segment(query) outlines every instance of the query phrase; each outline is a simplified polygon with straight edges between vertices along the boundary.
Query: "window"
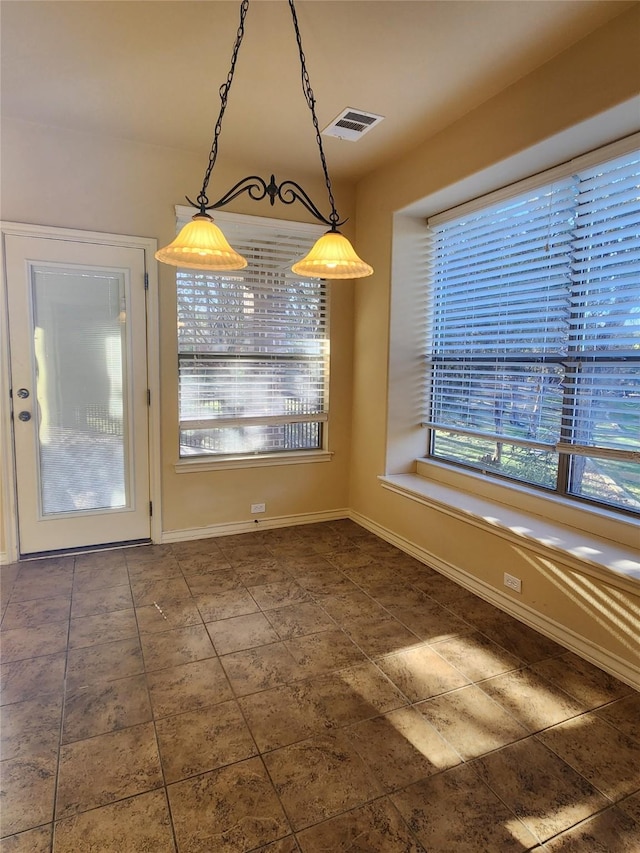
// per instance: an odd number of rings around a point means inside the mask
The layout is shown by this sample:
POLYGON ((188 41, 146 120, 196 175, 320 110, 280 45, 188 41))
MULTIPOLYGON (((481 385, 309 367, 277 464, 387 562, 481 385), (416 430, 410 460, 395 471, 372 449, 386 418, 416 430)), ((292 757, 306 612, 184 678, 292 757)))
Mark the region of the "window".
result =
POLYGON ((430 265, 427 415, 430 456, 625 511, 640 512, 640 151, 616 158, 579 169, 555 173, 528 190, 430 220, 430 265))
POLYGON ((326 283, 318 279, 301 279, 289 271, 292 261, 307 252, 323 228, 256 217, 240 217, 215 215, 223 224, 230 243, 249 261, 245 270, 215 274, 197 270, 177 270, 178 317, 180 457, 253 455, 322 449, 328 413, 328 317, 326 283))

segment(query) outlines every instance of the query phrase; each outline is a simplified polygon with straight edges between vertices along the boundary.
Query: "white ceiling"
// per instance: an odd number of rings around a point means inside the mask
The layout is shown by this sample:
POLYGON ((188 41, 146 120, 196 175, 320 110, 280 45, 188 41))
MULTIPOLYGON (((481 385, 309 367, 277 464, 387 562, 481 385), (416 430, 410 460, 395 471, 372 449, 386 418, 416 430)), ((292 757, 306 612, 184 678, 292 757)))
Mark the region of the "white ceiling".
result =
MULTIPOLYGON (((298 0, 296 6, 321 128, 347 106, 384 115, 386 120, 356 143, 325 137, 323 141, 332 177, 354 180, 419 143, 636 3, 629 0, 369 0, 298 0)), ((225 0, 1 0, 1 115, 99 134, 208 153, 219 106, 218 88, 225 81, 239 17, 239 2, 225 0)), ((250 162, 290 179, 319 168, 311 117, 302 95, 296 44, 288 6, 284 0, 252 0, 220 142, 220 157, 250 162)))

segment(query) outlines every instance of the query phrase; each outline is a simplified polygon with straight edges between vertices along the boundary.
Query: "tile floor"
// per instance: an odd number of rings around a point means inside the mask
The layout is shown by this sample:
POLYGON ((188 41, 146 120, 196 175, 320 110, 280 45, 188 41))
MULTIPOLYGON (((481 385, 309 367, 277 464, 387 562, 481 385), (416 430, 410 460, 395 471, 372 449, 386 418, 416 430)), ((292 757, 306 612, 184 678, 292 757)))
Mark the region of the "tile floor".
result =
POLYGON ((640 695, 347 520, 166 546, 150 546, 23 563, 3 568, 1 743, 2 853, 96 853, 201 853, 301 853, 495 853, 532 850, 550 853, 638 853, 640 849, 640 695))

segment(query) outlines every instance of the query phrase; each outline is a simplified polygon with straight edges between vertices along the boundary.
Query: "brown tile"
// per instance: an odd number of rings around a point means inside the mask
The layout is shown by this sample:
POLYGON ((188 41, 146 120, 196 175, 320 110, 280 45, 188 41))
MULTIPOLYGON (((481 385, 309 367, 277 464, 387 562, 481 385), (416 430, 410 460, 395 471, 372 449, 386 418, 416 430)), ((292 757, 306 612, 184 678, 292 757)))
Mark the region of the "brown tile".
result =
POLYGON ((520 853, 533 847, 536 843, 535 837, 516 818, 482 781, 470 765, 462 765, 418 782, 390 797, 410 828, 428 851, 455 851, 459 853, 478 853, 488 851, 504 853, 520 853))
POLYGON ((87 553, 76 556, 75 561, 75 572, 79 573, 87 571, 98 571, 102 572, 106 575, 126 567, 125 551, 122 549, 110 549, 112 550, 96 551, 87 553))
POLYGON ((276 583, 285 583, 291 580, 291 575, 282 567, 277 559, 273 558, 261 560, 257 562, 244 564, 236 567, 235 572, 239 580, 247 587, 276 583))
POLYGON ((251 587, 250 590, 252 596, 263 611, 279 608, 287 605, 300 604, 304 602, 310 601, 310 596, 302 587, 293 580, 277 583, 270 583, 251 587))
POLYGON ((539 734, 538 738, 599 790, 614 801, 640 790, 640 743, 631 739, 601 719, 594 713, 589 713, 553 727, 539 734))
POLYGON ((148 673, 147 680, 154 717, 158 718, 210 706, 232 698, 232 693, 219 661, 216 657, 202 660, 148 673))
POLYGON ((381 671, 377 666, 369 661, 312 679, 314 703, 329 725, 336 726, 346 725, 376 716, 406 705, 407 700, 381 671))
POLYGON ((581 776, 535 738, 530 737, 475 761, 473 765, 483 780, 539 840, 544 841, 592 815, 607 805, 607 800, 581 776))
POLYGON ((437 643, 434 647, 437 653, 473 681, 478 681, 510 671, 521 666, 521 662, 515 657, 480 633, 475 632, 437 643))
POLYGON ((238 576, 234 571, 225 569, 216 572, 193 574, 186 577, 187 583, 193 596, 206 595, 216 595, 232 591, 237 591, 246 592, 238 576))
POLYGON ((290 828, 260 759, 253 758, 168 786, 167 790, 179 849, 191 853, 234 853, 250 850, 290 834, 290 828))
POLYGON ((389 614, 381 605, 365 593, 360 591, 355 593, 324 595, 321 600, 321 605, 332 618, 340 625, 351 625, 356 621, 386 618, 389 614))
POLYGON ((422 592, 415 588, 409 581, 397 576, 395 570, 384 567, 384 574, 379 575, 361 584, 367 593, 386 608, 393 612, 393 608, 399 607, 416 608, 417 612, 426 609, 442 609, 439 605, 422 592))
POLYGON ((202 618, 195 602, 191 598, 186 600, 167 602, 162 609, 156 605, 146 605, 136 608, 136 616, 140 634, 159 633, 177 628, 198 625, 202 625, 202 618))
POLYGON ((239 703, 251 731, 260 751, 264 752, 279 748, 304 739, 316 732, 322 731, 325 726, 325 719, 321 710, 316 707, 312 688, 307 682, 297 682, 292 684, 283 685, 240 698, 239 703))
POLYGON ((216 550, 209 553, 205 553, 186 555, 178 557, 178 562, 183 575, 188 576, 199 574, 214 573, 231 568, 231 564, 220 550, 216 550))
POLYGON ((61 596, 47 599, 40 599, 8 605, 4 613, 0 630, 3 632, 10 629, 33 627, 69 619, 71 601, 70 597, 61 596))
POLYGON ((144 668, 142 654, 139 639, 135 637, 129 639, 76 649, 72 649, 68 652, 67 675, 67 689, 76 689, 90 684, 122 678, 143 672, 144 668))
POLYGON ((411 833, 393 805, 384 797, 304 830, 298 836, 303 853, 393 853, 424 853, 424 850, 411 833))
POLYGON ((482 623, 495 618, 497 610, 495 606, 475 595, 459 588, 460 594, 452 597, 447 601, 446 606, 462 618, 467 622, 473 625, 475 630, 482 623))
POLYGON ((472 627, 446 608, 432 602, 428 605, 390 605, 389 609, 393 615, 419 637, 426 642, 435 643, 469 633, 472 627))
POLYGON ((255 853, 300 853, 300 849, 294 836, 292 835, 256 849, 255 853))
POLYGON ((415 707, 443 736, 466 761, 527 736, 529 732, 521 725, 503 708, 491 699, 479 688, 475 684, 426 700, 415 707))
POLYGON ((588 709, 592 709, 611 701, 630 695, 634 692, 632 688, 595 666, 571 653, 563 655, 530 665, 531 670, 538 673, 548 680, 556 684, 584 705, 588 709))
POLYGON ((460 763, 460 757, 427 721, 414 708, 402 708, 381 716, 367 720, 344 729, 345 734, 385 791, 389 792, 401 788, 460 763))
POLYGON ((638 792, 624 799, 617 802, 617 807, 623 811, 626 814, 632 818, 640 825, 640 790, 638 792))
POLYGON ((277 792, 295 831, 360 805, 381 795, 381 790, 355 749, 339 731, 331 734, 320 735, 266 754, 264 760, 277 792))
POLYGON ((263 613, 258 612, 208 623, 206 626, 218 655, 224 655, 232 652, 244 650, 278 641, 279 637, 263 613))
POLYGON ((165 792, 160 790, 154 790, 58 821, 55 826, 54 853, 77 853, 81 851, 99 851, 103 853, 124 853, 128 851, 152 851, 156 853, 175 853, 170 817, 165 792))
POLYGON ((135 606, 151 605, 158 604, 162 609, 166 609, 167 603, 191 598, 191 592, 184 578, 180 576, 161 580, 133 580, 131 584, 135 606))
POLYGON ((182 577, 183 573, 179 564, 173 555, 167 555, 152 561, 145 561, 129 566, 129 576, 132 582, 147 582, 167 580, 178 577, 182 577))
POLYGON ((50 824, 32 829, 16 835, 13 835, 0 839, 0 853, 50 853, 53 825, 50 824))
POLYGON ((495 642, 514 654, 526 663, 535 663, 539 661, 566 653, 566 649, 529 627, 497 610, 493 616, 478 622, 479 630, 495 642))
POLYGON ((62 621, 33 627, 17 628, 2 632, 0 639, 1 646, 2 662, 6 663, 63 652, 67 648, 68 630, 68 622, 62 621))
POLYGON ((84 570, 76 570, 73 581, 73 592, 85 592, 125 585, 129 584, 129 577, 125 565, 115 565, 113 566, 102 566, 91 568, 84 570))
POLYGON ((204 624, 174 629, 166 632, 142 635, 141 641, 146 671, 176 666, 181 664, 212 657, 216 654, 204 624))
POLYGON ((328 561, 337 568, 348 573, 351 569, 371 567, 376 564, 374 557, 357 548, 348 548, 341 551, 334 551, 327 556, 328 561))
POLYGON ((271 556, 263 544, 259 544, 249 545, 251 544, 231 546, 225 541, 226 537, 220 540, 220 546, 223 553, 232 565, 232 566, 252 563, 262 559, 267 555, 271 556))
POLYGON ((378 665, 398 688, 413 702, 419 701, 460 687, 468 683, 468 679, 445 661, 427 644, 380 659, 378 665))
POLYGON ((628 817, 619 808, 615 807, 606 810, 553 839, 546 844, 546 850, 550 853, 613 853, 636 853, 640 848, 640 824, 628 817))
POLYGON ((94 590, 74 592, 71 614, 74 617, 91 616, 110 612, 131 609, 133 604, 129 583, 123 585, 94 590))
POLYGON ((62 742, 66 743, 91 737, 146 722, 152 719, 151 708, 144 674, 131 677, 90 685, 69 691, 65 700, 62 742))
POLYGON ((369 657, 377 657, 403 651, 421 644, 421 639, 393 616, 386 614, 378 618, 362 619, 344 625, 343 629, 349 638, 369 657))
POLYGON ((4 705, 36 698, 43 694, 59 692, 63 689, 65 673, 65 654, 43 656, 28 660, 12 662, 0 666, 0 705, 4 705))
POLYGON ((40 755, 36 754, 25 758, 15 758, 2 761, 1 793, 2 805, 2 834, 13 835, 51 821, 53 816, 57 759, 55 755, 48 754, 40 755))
POLYGON ((323 557, 318 554, 309 554, 307 549, 304 543, 298 543, 297 548, 299 553, 291 554, 280 553, 280 548, 289 546, 279 546, 272 548, 273 551, 278 553, 278 561, 282 568, 295 577, 310 571, 332 571, 334 567, 323 557))
POLYGON ((558 687, 527 668, 507 673, 482 682, 482 690, 506 709, 531 732, 535 732, 580 714, 585 710, 584 704, 574 699, 558 687))
POLYGON ((256 747, 238 706, 236 702, 232 700, 214 706, 157 720, 156 727, 163 769, 167 783, 173 782, 251 757, 256 754, 256 747))
POLYGON ((302 677, 304 672, 284 644, 281 642, 224 655, 221 659, 222 665, 237 696, 243 696, 280 685, 302 677))
POLYGON ((66 745, 61 747, 56 805, 56 819, 62 818, 160 787, 163 781, 153 723, 149 722, 121 730, 100 735, 66 745))
POLYGON ((598 716, 606 721, 632 739, 640 743, 640 693, 634 692, 626 697, 601 708, 596 712, 598 716))
POLYGON ((298 637, 285 641, 285 645, 298 664, 309 675, 314 675, 364 662, 365 656, 343 631, 337 630, 332 630, 305 636, 298 637))
POLYGON ((69 637, 69 649, 77 649, 137 637, 138 631, 134 609, 102 613, 92 616, 85 616, 71 619, 69 637))
POLYGON ((267 616, 269 621, 281 639, 289 639, 295 637, 335 628, 335 624, 323 609, 316 604, 311 602, 296 604, 268 611, 267 616))
POLYGON ((469 594, 468 590, 441 574, 427 574, 422 578, 417 580, 414 585, 420 589, 432 598, 445 606, 453 605, 457 602, 465 600, 469 594))
POLYGON ((62 692, 50 695, 43 695, 38 698, 3 706, 0 710, 0 754, 3 760, 18 758, 25 759, 36 755, 56 757, 60 735, 60 723, 62 711, 62 692))
POLYGON ((204 539, 189 540, 172 543, 172 551, 175 557, 180 561, 191 557, 200 555, 214 557, 223 555, 216 538, 206 538, 204 539))
POLYGON ((172 546, 168 545, 147 545, 130 548, 124 550, 124 554, 128 568, 135 568, 150 564, 156 564, 166 559, 174 559, 174 554, 172 546))
POLYGON ((22 570, 13 585, 9 602, 11 604, 40 599, 48 599, 71 596, 73 576, 70 572, 58 574, 53 573, 50 577, 38 577, 34 575, 23 575, 22 570))
POLYGON ((358 587, 342 573, 337 570, 326 571, 324 570, 318 570, 314 571, 309 571, 297 575, 296 580, 301 586, 315 597, 321 600, 325 595, 339 595, 352 594, 358 592, 358 587))
POLYGON ((246 589, 234 589, 224 592, 200 595, 196 595, 196 603, 204 621, 209 622, 216 621, 259 611, 259 607, 246 589))

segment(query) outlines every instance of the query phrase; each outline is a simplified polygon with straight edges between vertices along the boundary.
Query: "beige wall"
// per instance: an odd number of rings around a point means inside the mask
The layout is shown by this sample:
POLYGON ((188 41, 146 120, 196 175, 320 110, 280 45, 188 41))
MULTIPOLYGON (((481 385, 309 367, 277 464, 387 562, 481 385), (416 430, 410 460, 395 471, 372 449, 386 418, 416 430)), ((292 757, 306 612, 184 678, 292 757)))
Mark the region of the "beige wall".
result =
MULTIPOLYGON (((198 195, 207 156, 76 133, 7 119, 2 124, 2 216, 3 220, 157 238, 161 246, 175 235, 175 204, 184 204, 184 194, 198 195)), ((331 402, 330 449, 334 454, 331 462, 199 473, 176 474, 174 467, 178 453, 177 378, 175 280, 172 268, 159 265, 162 481, 162 519, 164 532, 251 520, 250 503, 267 502, 267 514, 261 518, 341 510, 347 506, 351 400, 353 287, 349 281, 331 286, 331 402)), ((269 173, 270 164, 239 164, 230 162, 222 156, 210 183, 210 194, 221 193, 247 173, 269 173)), ((302 206, 274 208, 248 200, 236 202, 233 210, 246 214, 305 219, 302 206)), ((327 192, 318 176, 286 175, 300 181, 321 206, 327 192)), ((353 191, 337 185, 335 194, 343 216, 352 214, 353 191)))
MULTIPOLYGON (((392 254, 394 214, 522 152, 637 95, 640 90, 640 64, 638 60, 639 7, 635 7, 426 142, 408 156, 367 177, 358 185, 356 213, 358 250, 376 268, 375 276, 356 284, 354 339, 354 405, 352 430, 350 505, 357 514, 452 565, 460 567, 499 592, 504 569, 526 578, 520 602, 557 620, 581 636, 597 638, 608 650, 639 666, 638 644, 600 625, 597 611, 571 598, 568 583, 559 587, 528 561, 494 537, 458 520, 382 488, 377 479, 380 474, 408 471, 420 440, 425 453, 424 434, 416 426, 420 418, 409 377, 419 354, 411 354, 408 342, 416 333, 416 321, 411 312, 411 275, 392 254), (398 384, 406 384, 407 394, 395 395, 398 384)), ((638 632, 638 599, 622 593, 629 617, 638 632)), ((411 224, 402 231, 411 238, 411 224)), ((579 146, 571 156, 584 152, 579 146)))

